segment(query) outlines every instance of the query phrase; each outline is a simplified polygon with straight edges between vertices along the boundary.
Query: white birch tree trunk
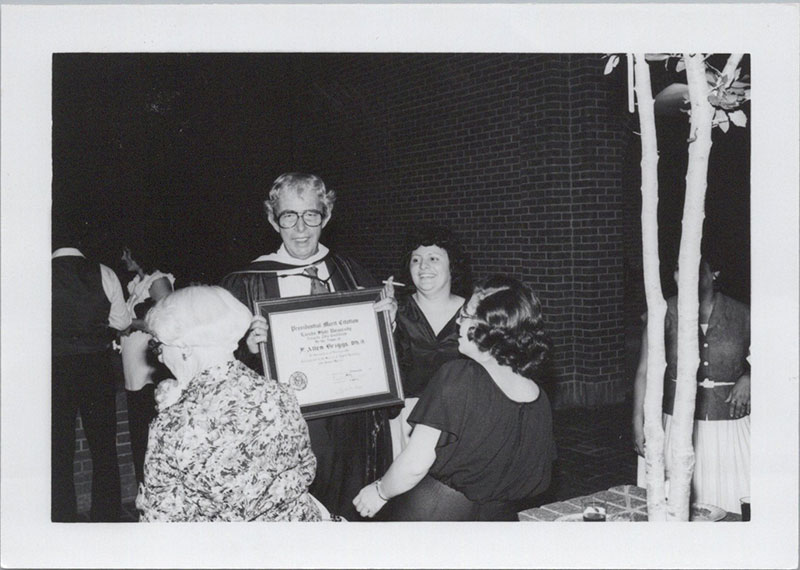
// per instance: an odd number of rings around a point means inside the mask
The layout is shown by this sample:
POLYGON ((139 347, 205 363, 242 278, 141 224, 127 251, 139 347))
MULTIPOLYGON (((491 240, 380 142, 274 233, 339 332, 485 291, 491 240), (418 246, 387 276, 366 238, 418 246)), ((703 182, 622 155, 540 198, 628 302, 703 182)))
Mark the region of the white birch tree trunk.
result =
POLYGON ((695 461, 692 439, 697 386, 696 379, 699 362, 698 337, 698 320, 699 306, 698 289, 704 207, 711 142, 712 121, 715 111, 708 100, 709 88, 703 54, 684 54, 691 107, 689 156, 679 256, 678 303, 678 352, 677 381, 669 448, 669 463, 668 520, 689 521, 691 482, 695 461))
POLYGON ((664 338, 664 324, 666 305, 661 287, 659 267, 658 228, 658 152, 653 99, 649 66, 643 54, 634 54, 635 64, 634 87, 637 98, 642 152, 641 167, 642 183, 641 187, 642 199, 641 223, 642 228, 643 268, 647 308, 647 372, 644 402, 644 416, 645 452, 648 519, 652 521, 666 521, 664 446, 664 433, 662 421, 662 405, 664 374, 666 363, 664 338))
POLYGON ((727 88, 733 83, 736 77, 736 71, 743 56, 743 53, 732 53, 729 57, 721 74, 726 78, 725 85, 727 88))

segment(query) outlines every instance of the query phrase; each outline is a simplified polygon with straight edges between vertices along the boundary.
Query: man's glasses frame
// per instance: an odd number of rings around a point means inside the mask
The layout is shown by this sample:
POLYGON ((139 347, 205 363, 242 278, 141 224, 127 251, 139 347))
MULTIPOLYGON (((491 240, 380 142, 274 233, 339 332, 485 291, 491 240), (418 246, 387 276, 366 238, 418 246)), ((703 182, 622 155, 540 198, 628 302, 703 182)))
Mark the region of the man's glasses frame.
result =
POLYGON ((299 213, 292 210, 286 210, 278 214, 277 219, 278 226, 284 229, 289 229, 295 227, 301 216, 305 225, 309 227, 316 227, 320 226, 325 218, 325 212, 315 209, 310 209, 299 213))

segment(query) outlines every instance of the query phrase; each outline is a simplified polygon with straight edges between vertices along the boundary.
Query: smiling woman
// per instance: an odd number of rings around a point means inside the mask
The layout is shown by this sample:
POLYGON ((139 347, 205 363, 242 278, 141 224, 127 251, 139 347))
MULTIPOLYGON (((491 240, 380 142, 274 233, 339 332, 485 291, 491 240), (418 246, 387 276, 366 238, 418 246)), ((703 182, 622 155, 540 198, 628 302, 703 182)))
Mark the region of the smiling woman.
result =
POLYGON ((395 340, 406 399, 404 408, 391 423, 395 458, 407 445, 411 430, 407 420, 420 395, 437 369, 446 362, 458 358, 458 328, 455 319, 464 302, 463 291, 470 288, 470 274, 469 263, 455 234, 447 228, 439 226, 423 226, 419 231, 409 237, 399 274, 404 281, 413 285, 399 297, 395 334, 395 340))

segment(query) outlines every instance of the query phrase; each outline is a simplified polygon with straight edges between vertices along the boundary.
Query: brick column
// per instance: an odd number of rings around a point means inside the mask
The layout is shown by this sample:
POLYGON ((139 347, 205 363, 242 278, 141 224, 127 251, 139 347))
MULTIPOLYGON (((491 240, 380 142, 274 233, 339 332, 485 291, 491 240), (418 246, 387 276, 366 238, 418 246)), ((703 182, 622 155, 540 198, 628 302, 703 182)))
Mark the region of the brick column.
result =
MULTIPOLYGON (((116 393, 117 437, 117 451, 121 482, 122 503, 134 502, 137 491, 137 484, 134 471, 130 441, 126 396, 125 391, 116 393)), ((92 466, 91 455, 79 415, 76 430, 76 449, 74 465, 74 478, 78 512, 88 513, 91 502, 91 482, 92 466)))

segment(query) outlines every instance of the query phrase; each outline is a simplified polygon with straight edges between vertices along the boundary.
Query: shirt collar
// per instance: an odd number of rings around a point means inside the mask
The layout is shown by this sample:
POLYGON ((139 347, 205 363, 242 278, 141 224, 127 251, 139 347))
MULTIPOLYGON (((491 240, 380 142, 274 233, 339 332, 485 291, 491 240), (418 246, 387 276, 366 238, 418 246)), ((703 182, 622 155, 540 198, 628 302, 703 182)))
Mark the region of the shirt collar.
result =
POLYGON ((52 260, 58 257, 69 256, 73 256, 86 257, 76 248, 68 247, 64 247, 56 250, 52 253, 52 260))
POLYGON ((283 244, 276 252, 258 257, 252 262, 269 261, 273 261, 293 266, 302 267, 312 265, 323 259, 329 253, 329 249, 325 246, 321 244, 318 245, 318 252, 308 258, 302 260, 291 256, 283 244))

